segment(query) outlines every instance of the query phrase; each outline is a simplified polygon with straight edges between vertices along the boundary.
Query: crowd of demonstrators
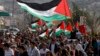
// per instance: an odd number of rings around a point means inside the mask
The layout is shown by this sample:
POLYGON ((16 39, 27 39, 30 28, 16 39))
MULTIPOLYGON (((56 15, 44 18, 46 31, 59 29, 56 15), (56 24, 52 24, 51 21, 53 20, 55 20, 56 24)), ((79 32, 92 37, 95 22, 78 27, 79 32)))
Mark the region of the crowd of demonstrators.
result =
POLYGON ((7 34, 3 37, 0 37, 0 56, 100 56, 100 36, 91 37, 87 37, 87 36, 82 37, 82 39, 67 39, 67 37, 60 35, 62 36, 57 37, 57 36, 48 37, 42 38, 44 37, 37 37, 38 33, 34 32, 36 33, 34 33, 27 31, 22 31, 24 32, 19 32, 17 35, 7 34))

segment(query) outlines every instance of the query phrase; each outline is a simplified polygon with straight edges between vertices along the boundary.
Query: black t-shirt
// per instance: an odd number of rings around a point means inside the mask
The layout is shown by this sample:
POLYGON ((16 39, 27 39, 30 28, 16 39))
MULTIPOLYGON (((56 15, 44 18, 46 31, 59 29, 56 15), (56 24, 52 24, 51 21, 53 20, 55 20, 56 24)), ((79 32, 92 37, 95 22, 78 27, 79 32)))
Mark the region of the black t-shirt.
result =
POLYGON ((71 38, 69 39, 77 39, 76 35, 76 31, 72 31, 74 32, 71 32, 71 38))

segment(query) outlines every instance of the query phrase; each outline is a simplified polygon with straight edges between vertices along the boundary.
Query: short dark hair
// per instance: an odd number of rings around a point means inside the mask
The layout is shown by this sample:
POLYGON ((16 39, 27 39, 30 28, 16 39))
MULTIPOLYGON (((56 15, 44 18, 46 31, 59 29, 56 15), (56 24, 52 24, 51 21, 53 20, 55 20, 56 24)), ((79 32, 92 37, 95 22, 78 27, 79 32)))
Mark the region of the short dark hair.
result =
POLYGON ((34 41, 29 42, 33 45, 36 45, 36 42, 34 41))
POLYGON ((23 45, 21 45, 19 46, 17 47, 23 50, 26 50, 24 46, 23 45))
POLYGON ((10 45, 9 43, 5 43, 4 46, 4 47, 8 47, 9 49, 10 45))
POLYGON ((64 46, 64 42, 62 42, 61 41, 60 46, 64 46))
POLYGON ((46 51, 46 56, 48 56, 48 54, 51 56, 53 56, 52 52, 48 51, 47 53, 46 51))

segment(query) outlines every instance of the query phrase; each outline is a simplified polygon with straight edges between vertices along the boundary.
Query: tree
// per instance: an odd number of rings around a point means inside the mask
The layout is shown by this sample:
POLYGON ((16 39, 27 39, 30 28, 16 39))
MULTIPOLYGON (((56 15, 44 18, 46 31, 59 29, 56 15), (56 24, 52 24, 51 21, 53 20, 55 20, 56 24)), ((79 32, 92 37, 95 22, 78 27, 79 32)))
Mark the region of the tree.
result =
POLYGON ((100 15, 98 18, 94 12, 92 15, 88 15, 86 19, 86 23, 87 25, 91 30, 92 35, 96 34, 100 32, 100 15))
POLYGON ((75 2, 72 2, 72 7, 73 5, 72 12, 73 20, 74 22, 79 21, 80 21, 81 12, 78 6, 75 2))
POLYGON ((80 22, 80 16, 83 16, 87 19, 83 19, 86 20, 86 25, 91 31, 92 35, 96 34, 94 33, 99 33, 100 31, 100 16, 98 17, 97 17, 95 12, 91 14, 93 15, 90 15, 90 12, 85 11, 80 8, 76 3, 72 2, 73 8, 72 10, 74 11, 72 12, 73 20, 74 24, 76 21, 80 22))

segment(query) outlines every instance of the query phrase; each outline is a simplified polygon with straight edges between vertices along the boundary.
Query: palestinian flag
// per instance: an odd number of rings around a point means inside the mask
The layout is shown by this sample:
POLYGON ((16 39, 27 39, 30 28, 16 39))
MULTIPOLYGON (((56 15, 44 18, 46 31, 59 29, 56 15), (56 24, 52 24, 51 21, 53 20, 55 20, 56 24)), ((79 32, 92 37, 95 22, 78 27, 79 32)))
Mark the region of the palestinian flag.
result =
POLYGON ((77 21, 75 24, 76 29, 78 30, 79 28, 79 23, 77 21))
POLYGON ((64 22, 61 22, 57 27, 55 31, 56 36, 60 36, 62 32, 63 34, 65 27, 65 26, 64 22))
POLYGON ((52 22, 44 22, 42 27, 43 29, 52 28, 53 24, 52 22))
POLYGON ((31 23, 32 28, 36 28, 37 27, 45 25, 44 24, 44 22, 40 19, 38 20, 37 20, 33 22, 31 22, 32 24, 31 23))
POLYGON ((27 28, 30 30, 28 31, 36 32, 36 30, 31 28, 27 28))
POLYGON ((44 23, 40 18, 37 23, 39 26, 43 26, 44 23))
POLYGON ((86 35, 86 29, 85 25, 80 25, 79 27, 79 31, 80 31, 82 35, 86 35))
POLYGON ((47 29, 38 36, 43 37, 50 35, 49 34, 51 33, 48 33, 52 30, 51 29, 47 29))
POLYGON ((65 28, 65 24, 63 20, 60 26, 60 27, 63 31, 65 28))
POLYGON ((54 30, 52 29, 49 33, 49 35, 51 38, 54 33, 54 30))
POLYGON ((46 27, 50 28, 54 25, 53 24, 52 22, 49 22, 45 24, 48 26, 46 27))
POLYGON ((73 28, 71 24, 72 23, 68 23, 67 27, 66 25, 66 30, 67 30, 71 32, 73 28))
POLYGON ((64 20, 71 17, 70 10, 68 4, 66 0, 53 0, 49 2, 41 4, 35 3, 30 3, 19 0, 17 0, 17 2, 21 7, 23 9, 27 11, 34 16, 39 18, 45 21, 49 21, 60 20, 64 20))
POLYGON ((39 20, 35 20, 34 22, 31 22, 31 27, 34 28, 38 27, 38 24, 37 24, 39 20))
POLYGON ((41 28, 44 30, 48 28, 47 25, 47 23, 45 21, 43 25, 41 28))
POLYGON ((65 35, 68 37, 72 36, 71 35, 72 27, 71 23, 68 23, 68 24, 65 29, 65 35))

